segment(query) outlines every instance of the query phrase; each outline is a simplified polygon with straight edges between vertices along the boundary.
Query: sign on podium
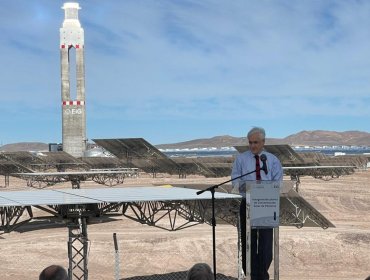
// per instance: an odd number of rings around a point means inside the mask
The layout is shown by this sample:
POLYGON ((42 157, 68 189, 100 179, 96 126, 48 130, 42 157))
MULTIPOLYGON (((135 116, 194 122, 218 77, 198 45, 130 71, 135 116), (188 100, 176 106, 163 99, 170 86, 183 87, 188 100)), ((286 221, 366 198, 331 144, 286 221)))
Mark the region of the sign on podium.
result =
POLYGON ((274 228, 279 226, 279 216, 280 194, 280 182, 268 181, 260 181, 258 182, 253 182, 251 186, 250 193, 250 208, 251 228, 274 228))
POLYGON ((279 226, 280 193, 280 188, 281 182, 277 181, 248 181, 242 180, 234 185, 233 192, 241 194, 246 200, 247 214, 249 211, 249 215, 246 216, 250 218, 250 226, 253 228, 274 228, 279 226))

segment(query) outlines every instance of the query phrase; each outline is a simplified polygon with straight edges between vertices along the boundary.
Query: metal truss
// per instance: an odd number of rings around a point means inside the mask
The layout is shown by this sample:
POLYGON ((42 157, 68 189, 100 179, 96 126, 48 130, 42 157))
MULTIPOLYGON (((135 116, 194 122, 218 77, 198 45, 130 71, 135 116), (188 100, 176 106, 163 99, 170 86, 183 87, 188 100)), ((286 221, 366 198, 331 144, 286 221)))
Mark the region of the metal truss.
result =
MULTIPOLYGON (((211 212, 211 200, 196 200, 192 201, 174 201, 168 202, 158 201, 138 202, 122 203, 122 214, 126 217, 138 222, 170 231, 176 231, 203 223, 211 224, 212 213, 211 212), (161 220, 167 220, 164 222, 161 220)), ((238 200, 230 201, 216 200, 215 205, 215 214, 217 219, 236 226, 240 203, 238 200)))
POLYGON ((124 203, 122 209, 122 214, 126 217, 141 223, 160 228, 165 230, 172 231, 183 229, 202 223, 206 222, 205 215, 209 202, 204 200, 200 200, 198 201, 179 201, 163 202, 159 201, 137 202, 124 203), (160 223, 164 219, 168 219, 169 223, 160 223))
POLYGON ((123 183, 127 175, 125 174, 99 174, 92 176, 92 180, 97 183, 100 184, 112 187, 113 186, 118 185, 123 183))
MULTIPOLYGON (((87 218, 100 216, 106 214, 122 212, 123 216, 138 222, 170 231, 175 231, 179 230, 203 223, 211 224, 211 201, 207 200, 197 200, 193 201, 156 201, 140 202, 118 203, 106 203, 82 205, 77 206, 50 205, 46 207, 38 206, 34 206, 57 217, 68 218, 72 218, 71 213, 80 212, 87 218)), ((295 226, 298 228, 305 226, 318 226, 323 228, 334 227, 329 221, 293 190, 292 190, 288 196, 282 196, 280 200, 280 224, 283 226, 295 226)), ((30 221, 33 217, 31 206, 25 207, 16 206, 18 207, 0 207, 1 229, 6 232, 10 232, 19 226, 30 221), (20 220, 23 215, 27 216, 20 220)), ((236 226, 238 221, 238 217, 240 201, 236 199, 234 200, 216 200, 215 207, 215 214, 218 222, 224 222, 236 226)))
POLYGON ((303 167, 288 167, 284 168, 284 174, 289 175, 293 179, 299 182, 299 176, 311 176, 314 178, 323 180, 327 181, 330 180, 335 179, 341 176, 349 175, 355 172, 355 166, 307 166, 303 167))
POLYGON ((11 206, 7 207, 0 207, 0 217, 1 221, 0 230, 1 230, 5 232, 10 232, 14 230, 16 228, 28 222, 33 219, 33 214, 31 206, 11 206), (23 216, 25 217, 21 220, 22 215, 23 216))
POLYGON ((301 197, 284 197, 280 199, 280 224, 287 226, 296 226, 297 228, 301 228, 305 225, 317 226, 326 229, 329 227, 334 227, 334 225, 316 210, 306 201, 301 197))
POLYGON ((326 170, 322 169, 321 170, 317 170, 315 174, 312 175, 313 177, 317 179, 321 179, 326 181, 338 178, 341 176, 348 175, 354 173, 354 168, 355 167, 351 168, 337 167, 339 168, 334 168, 330 170, 326 170))
POLYGON ((30 178, 27 179, 27 186, 30 187, 41 189, 54 185, 58 183, 64 182, 66 181, 62 179, 64 178, 51 177, 39 176, 38 177, 30 178))
POLYGON ((82 216, 74 220, 74 222, 68 224, 69 237, 68 244, 68 249, 69 267, 68 272, 70 280, 75 279, 82 280, 80 279, 87 280, 88 278, 88 262, 89 242, 87 232, 86 218, 82 216))
POLYGON ((79 189, 81 181, 86 181, 91 180, 99 184, 105 185, 110 187, 115 185, 122 184, 126 177, 133 177, 137 176, 137 171, 120 171, 114 170, 110 173, 108 170, 98 171, 94 170, 92 171, 71 172, 49 173, 18 173, 13 175, 23 179, 27 180, 27 186, 42 189, 56 184, 70 181, 72 185, 72 189, 79 189))

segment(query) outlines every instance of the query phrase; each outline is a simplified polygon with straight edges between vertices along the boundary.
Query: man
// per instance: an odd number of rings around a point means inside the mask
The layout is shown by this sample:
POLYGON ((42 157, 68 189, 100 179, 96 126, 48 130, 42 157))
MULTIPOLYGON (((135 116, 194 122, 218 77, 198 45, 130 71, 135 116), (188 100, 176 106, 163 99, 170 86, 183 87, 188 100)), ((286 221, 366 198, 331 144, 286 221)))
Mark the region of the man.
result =
MULTIPOLYGON (((247 136, 249 143, 249 150, 238 155, 234 162, 231 177, 232 179, 247 173, 252 172, 252 173, 234 181, 233 182, 233 186, 239 186, 239 182, 247 180, 253 181, 258 180, 282 181, 283 176, 283 172, 281 164, 278 158, 272 154, 264 151, 265 137, 265 129, 258 127, 254 127, 249 131, 247 136), (261 168, 264 164, 261 160, 261 156, 263 153, 266 157, 267 172, 265 173, 261 168)), ((269 279, 268 270, 272 261, 273 231, 272 229, 251 229, 251 280, 265 280, 269 279)), ((242 249, 242 264, 244 272, 246 271, 246 201, 244 197, 240 207, 241 233, 242 249)))
POLYGON ((39 280, 69 280, 68 275, 65 269, 62 267, 58 265, 51 265, 47 267, 40 273, 39 278, 39 280))
POLYGON ((214 276, 212 271, 209 265, 205 263, 198 263, 194 265, 188 272, 186 280, 214 280, 214 276))

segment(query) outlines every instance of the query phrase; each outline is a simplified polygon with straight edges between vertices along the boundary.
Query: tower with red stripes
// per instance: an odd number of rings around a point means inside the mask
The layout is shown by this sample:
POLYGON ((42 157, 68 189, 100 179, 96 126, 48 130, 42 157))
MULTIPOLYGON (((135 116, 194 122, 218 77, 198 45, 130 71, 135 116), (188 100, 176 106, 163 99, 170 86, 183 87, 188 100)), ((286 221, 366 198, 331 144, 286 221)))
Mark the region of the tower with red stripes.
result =
POLYGON ((62 133, 63 151, 64 151, 76 157, 82 157, 86 149, 86 131, 85 86, 84 47, 84 31, 78 19, 78 11, 80 7, 78 3, 70 3, 64 3, 62 8, 65 12, 65 17, 60 32, 61 75, 61 88, 62 110, 62 133))

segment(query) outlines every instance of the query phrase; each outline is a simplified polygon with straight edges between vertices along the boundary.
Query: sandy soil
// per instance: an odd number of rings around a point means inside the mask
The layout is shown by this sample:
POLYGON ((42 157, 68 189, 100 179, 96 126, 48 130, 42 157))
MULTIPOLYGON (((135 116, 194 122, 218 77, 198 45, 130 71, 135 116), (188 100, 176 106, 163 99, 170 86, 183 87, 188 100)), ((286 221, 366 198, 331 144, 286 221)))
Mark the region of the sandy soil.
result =
MULTIPOLYGON (((289 280, 298 279, 306 280, 313 279, 365 279, 370 273, 370 171, 364 171, 329 181, 324 181, 302 176, 300 189, 301 195, 315 207, 337 227, 325 230, 318 228, 308 228, 280 227, 280 278, 289 280)), ((199 225, 175 232, 171 232, 141 224, 119 215, 108 218, 103 217, 88 225, 88 237, 90 242, 89 255, 89 279, 114 279, 114 254, 113 233, 117 233, 120 252, 120 274, 122 279, 130 278, 137 279, 184 279, 185 271, 197 262, 208 262, 212 267, 212 228, 208 225, 199 225), (158 273, 161 277, 148 277, 158 273)), ((0 268, 0 278, 5 280, 38 279, 39 272, 45 267, 51 264, 60 264, 68 268, 68 254, 67 249, 68 231, 63 223, 46 219, 36 220, 10 233, 0 234, 1 257, 0 268)), ((232 277, 237 277, 237 235, 236 228, 230 225, 218 224, 216 228, 217 248, 217 272, 232 277)), ((123 185, 140 185, 182 183, 217 183, 229 178, 209 179, 194 177, 183 179, 164 177, 155 179, 142 177, 137 179, 127 179, 123 185)), ((11 177, 9 188, 1 188, 0 191, 25 189, 25 182, 11 177)), ((90 187, 97 184, 86 181, 81 187, 90 187)), ((70 184, 61 184, 52 188, 70 188, 70 184)), ((35 208, 35 216, 46 215, 35 208)))

